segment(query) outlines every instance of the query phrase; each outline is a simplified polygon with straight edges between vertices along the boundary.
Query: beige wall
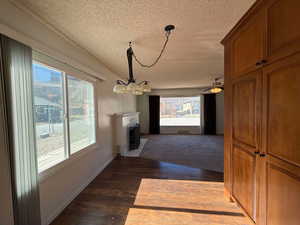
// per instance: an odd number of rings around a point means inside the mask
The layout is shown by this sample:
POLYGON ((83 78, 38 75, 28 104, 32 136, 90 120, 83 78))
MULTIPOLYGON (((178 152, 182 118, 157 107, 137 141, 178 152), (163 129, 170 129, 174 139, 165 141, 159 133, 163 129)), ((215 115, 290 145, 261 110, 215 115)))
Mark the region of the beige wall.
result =
MULTIPOLYGON (((129 95, 117 95, 112 93, 113 82, 118 77, 110 71, 94 57, 62 36, 53 29, 46 26, 43 22, 32 16, 21 8, 17 7, 7 0, 1 0, 0 7, 0 32, 24 43, 31 46, 34 49, 42 52, 70 65, 103 79, 103 81, 97 83, 98 121, 98 134, 97 138, 99 145, 97 149, 89 149, 83 154, 71 160, 68 160, 51 172, 42 177, 40 185, 41 209, 43 224, 49 224, 74 197, 91 181, 114 156, 115 152, 114 133, 112 115, 116 113, 136 111, 136 97, 129 95)), ((2 179, 2 172, 1 175, 1 195, 2 191, 9 197, 9 183, 8 179, 2 179), (2 188, 7 186, 7 189, 2 188)), ((6 196, 6 200, 1 201, 1 208, 10 208, 11 202, 6 196)), ((10 221, 11 215, 7 213, 6 220, 10 221)), ((4 169, 1 161, 1 173, 4 169)), ((7 225, 13 224, 8 222, 7 225)))

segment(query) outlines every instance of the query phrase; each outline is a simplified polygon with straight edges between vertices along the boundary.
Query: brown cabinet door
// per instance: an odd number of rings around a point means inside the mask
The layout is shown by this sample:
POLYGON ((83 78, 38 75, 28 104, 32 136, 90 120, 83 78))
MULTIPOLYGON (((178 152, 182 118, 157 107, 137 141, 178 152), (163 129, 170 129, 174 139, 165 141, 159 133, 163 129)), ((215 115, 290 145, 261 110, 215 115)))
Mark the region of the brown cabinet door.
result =
POLYGON ((270 157, 267 164, 267 177, 266 204, 267 208, 266 213, 266 225, 298 225, 300 221, 300 217, 299 213, 300 207, 300 168, 294 167, 285 163, 274 158, 270 157))
POLYGON ((266 7, 267 19, 267 30, 268 50, 269 62, 286 56, 296 52, 300 51, 300 2, 299 0, 270 0, 266 7))
POLYGON ((233 81, 232 99, 232 111, 233 109, 232 128, 233 131, 232 136, 233 143, 232 162, 232 170, 233 196, 236 200, 252 219, 256 222, 257 189, 256 187, 257 183, 257 156, 260 150, 260 139, 259 141, 260 132, 261 96, 262 72, 260 69, 247 75, 245 75, 233 81))
POLYGON ((233 169, 232 167, 233 175, 232 173, 233 181, 233 196, 235 199, 248 215, 254 222, 256 219, 256 195, 257 197, 256 188, 256 156, 251 149, 245 148, 234 144, 233 151, 233 155, 232 159, 233 169))
POLYGON ((266 48, 265 41, 265 30, 266 25, 265 18, 265 12, 263 10, 259 12, 242 26, 239 30, 234 36, 232 40, 232 77, 235 78, 239 76, 249 72, 257 69, 261 65, 256 65, 259 63, 265 58, 265 52, 266 48))
POLYGON ((262 150, 266 155, 264 160, 265 162, 264 171, 262 172, 263 178, 260 189, 262 199, 261 201, 260 214, 264 216, 262 224, 273 225, 294 225, 299 224, 300 218, 299 212, 300 206, 300 115, 300 53, 293 56, 277 62, 264 68, 263 71, 263 120, 262 129, 263 133, 262 144, 262 150))
POLYGON ((233 86, 233 98, 232 102, 233 116, 233 140, 240 143, 245 144, 252 148, 254 153, 259 147, 260 120, 261 104, 261 76, 262 72, 260 69, 256 71, 244 76, 239 79, 234 81, 233 86))
POLYGON ((263 88, 264 92, 263 97, 264 112, 263 127, 265 137, 264 138, 264 144, 263 148, 266 153, 280 159, 300 167, 300 54, 297 54, 266 67, 263 70, 263 88))
POLYGON ((262 169, 260 172, 261 177, 263 178, 260 185, 260 195, 259 215, 258 225, 299 225, 300 193, 300 168, 270 155, 266 155, 264 159, 260 159, 260 161, 264 161, 264 172, 262 169))

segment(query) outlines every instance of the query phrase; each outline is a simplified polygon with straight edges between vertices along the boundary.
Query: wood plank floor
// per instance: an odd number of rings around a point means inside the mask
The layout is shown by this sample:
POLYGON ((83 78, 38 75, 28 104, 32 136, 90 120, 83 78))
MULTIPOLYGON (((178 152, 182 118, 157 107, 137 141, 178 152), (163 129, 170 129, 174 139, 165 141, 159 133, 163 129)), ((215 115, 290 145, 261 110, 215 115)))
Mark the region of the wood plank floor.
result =
POLYGON ((119 157, 112 162, 62 213, 51 225, 186 225, 214 225, 218 224, 223 225, 246 225, 250 224, 248 220, 237 206, 224 198, 223 191, 223 174, 221 173, 181 166, 174 164, 146 159, 136 158, 125 158, 119 157))

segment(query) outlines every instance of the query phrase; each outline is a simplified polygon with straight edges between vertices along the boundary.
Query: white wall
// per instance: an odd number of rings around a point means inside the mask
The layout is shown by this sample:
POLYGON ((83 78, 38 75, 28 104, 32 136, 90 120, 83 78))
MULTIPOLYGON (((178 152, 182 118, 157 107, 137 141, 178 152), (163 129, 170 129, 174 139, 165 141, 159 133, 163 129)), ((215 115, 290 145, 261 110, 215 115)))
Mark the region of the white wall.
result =
POLYGON ((183 88, 179 89, 153 89, 151 93, 148 95, 159 95, 165 97, 174 97, 179 96, 177 97, 182 97, 187 96, 185 97, 194 96, 200 96, 201 94, 201 93, 200 89, 196 88, 183 88))
MULTIPOLYGON (((112 93, 113 82, 118 77, 110 71, 94 57, 78 46, 70 41, 50 27, 45 25, 42 21, 34 17, 27 12, 23 8, 17 7, 8 0, 1 0, 0 7, 0 33, 20 41, 30 46, 34 49, 44 53, 86 72, 105 80, 97 83, 98 118, 98 131, 99 135, 97 139, 99 147, 95 149, 90 149, 75 160, 69 160, 41 180, 40 187, 41 211, 43 224, 49 224, 54 217, 59 214, 62 209, 89 183, 114 156, 115 152, 114 136, 115 132, 113 126, 112 115, 116 113, 129 112, 136 112, 136 97, 129 95, 121 96, 112 93)), ((1 209, 11 206, 9 201, 1 202, 1 209)), ((3 184, 1 176, 1 193, 2 187, 10 184, 3 184)), ((1 172, 4 164, 1 163, 1 172)), ((4 225, 11 225, 10 222, 4 225)), ((6 188, 4 191, 9 192, 6 188)), ((11 218, 11 215, 6 216, 11 218)), ((11 220, 8 217, 7 221, 11 220)))
POLYGON ((137 111, 140 112, 140 127, 141 133, 146 134, 149 132, 149 96, 145 94, 141 96, 138 96, 137 99, 137 111))
MULTIPOLYGON (((137 111, 141 112, 140 116, 141 132, 147 134, 149 131, 149 95, 158 95, 166 97, 173 97, 194 96, 201 95, 200 89, 194 88, 186 88, 184 89, 153 89, 152 92, 142 96, 137 96, 137 111)), ((223 134, 224 126, 224 97, 223 92, 216 95, 216 128, 217 134, 223 134)), ((199 129, 196 127, 161 127, 161 132, 162 134, 166 133, 175 134, 181 131, 188 131, 193 134, 199 133, 199 129)))

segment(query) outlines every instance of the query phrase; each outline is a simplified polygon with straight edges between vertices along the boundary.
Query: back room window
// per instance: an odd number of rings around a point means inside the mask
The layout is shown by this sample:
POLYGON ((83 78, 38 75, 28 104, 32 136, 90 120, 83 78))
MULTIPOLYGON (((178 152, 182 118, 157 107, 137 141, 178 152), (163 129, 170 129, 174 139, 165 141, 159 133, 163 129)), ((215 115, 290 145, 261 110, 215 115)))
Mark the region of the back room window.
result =
POLYGON ((200 126, 200 96, 197 96, 193 97, 161 97, 160 100, 160 126, 200 126))

